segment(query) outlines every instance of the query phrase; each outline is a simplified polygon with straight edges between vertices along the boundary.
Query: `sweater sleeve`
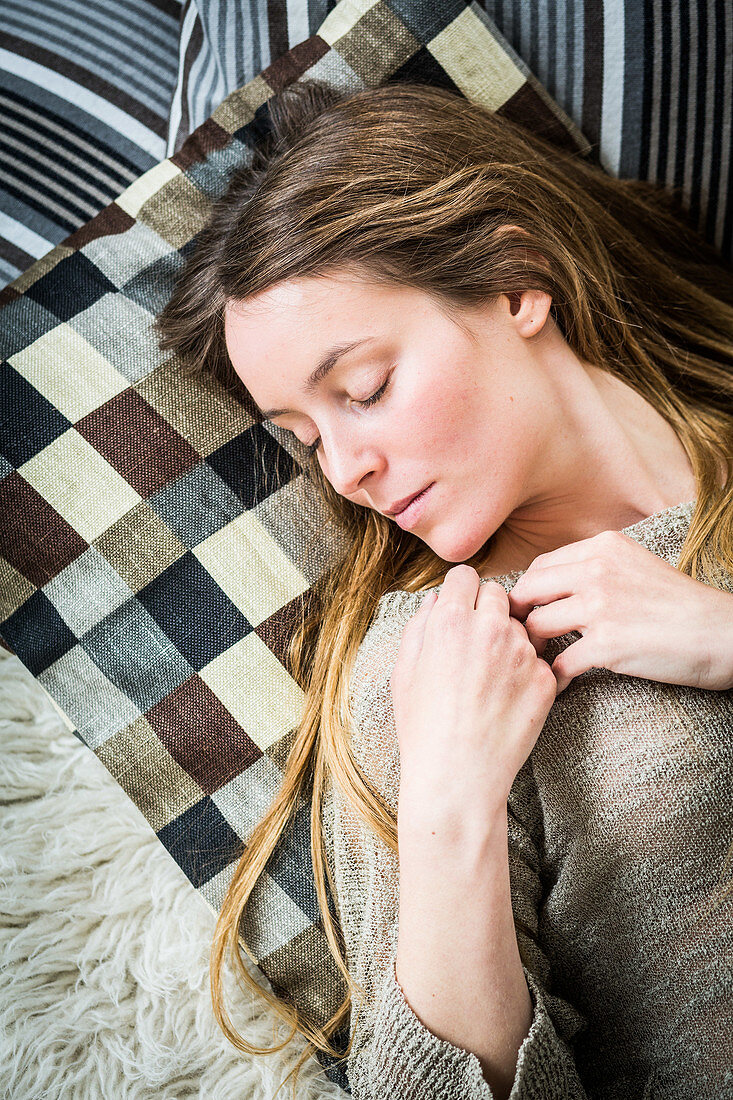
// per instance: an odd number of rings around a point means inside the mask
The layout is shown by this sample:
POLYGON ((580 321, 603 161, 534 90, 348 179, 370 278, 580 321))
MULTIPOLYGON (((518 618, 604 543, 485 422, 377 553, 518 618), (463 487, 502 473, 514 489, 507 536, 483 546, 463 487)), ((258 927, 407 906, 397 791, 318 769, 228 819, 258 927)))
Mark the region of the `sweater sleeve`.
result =
MULTIPOLYGON (((326 803, 326 838, 330 838, 337 905, 343 931, 349 970, 358 987, 351 1006, 352 1047, 346 1068, 354 1100, 477 1100, 493 1100, 493 1094, 483 1075, 477 1055, 433 1034, 414 1013, 398 983, 395 970, 398 925, 399 877, 397 857, 332 783, 326 803)), ((533 1006, 531 1027, 520 1048, 511 1100, 583 1100, 586 1096, 573 1060, 570 1041, 586 1021, 565 999, 552 995, 549 963, 538 939, 538 910, 542 896, 538 842, 542 825, 531 817, 539 809, 529 760, 515 779, 508 806, 508 848, 513 911, 520 955, 533 1006)), ((351 750, 364 773, 396 813, 399 789, 399 755, 388 681, 401 634, 400 623, 369 633, 360 651, 352 682, 351 708, 355 726, 351 750)))

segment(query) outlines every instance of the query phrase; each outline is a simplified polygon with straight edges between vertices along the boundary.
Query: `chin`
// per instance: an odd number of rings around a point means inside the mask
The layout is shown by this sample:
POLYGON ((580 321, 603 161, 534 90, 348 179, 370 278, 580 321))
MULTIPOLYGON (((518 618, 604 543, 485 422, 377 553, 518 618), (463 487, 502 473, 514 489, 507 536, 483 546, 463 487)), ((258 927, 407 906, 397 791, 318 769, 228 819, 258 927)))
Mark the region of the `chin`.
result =
POLYGON ((439 537, 424 540, 437 555, 446 562, 458 564, 465 562, 473 557, 486 546, 487 538, 480 533, 472 537, 470 535, 459 538, 439 537))

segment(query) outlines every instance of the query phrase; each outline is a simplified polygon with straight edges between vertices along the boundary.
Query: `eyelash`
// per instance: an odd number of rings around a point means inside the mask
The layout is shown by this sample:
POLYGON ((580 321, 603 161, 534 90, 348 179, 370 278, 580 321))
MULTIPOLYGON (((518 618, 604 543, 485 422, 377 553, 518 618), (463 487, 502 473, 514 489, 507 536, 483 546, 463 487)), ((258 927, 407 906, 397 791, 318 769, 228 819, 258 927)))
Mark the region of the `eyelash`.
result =
MULTIPOLYGON (((361 401, 354 403, 363 408, 367 408, 372 406, 380 400, 386 390, 389 380, 389 375, 380 387, 372 395, 361 401)), ((321 444, 321 439, 319 436, 312 444, 308 446, 308 450, 311 455, 315 454, 321 444)))

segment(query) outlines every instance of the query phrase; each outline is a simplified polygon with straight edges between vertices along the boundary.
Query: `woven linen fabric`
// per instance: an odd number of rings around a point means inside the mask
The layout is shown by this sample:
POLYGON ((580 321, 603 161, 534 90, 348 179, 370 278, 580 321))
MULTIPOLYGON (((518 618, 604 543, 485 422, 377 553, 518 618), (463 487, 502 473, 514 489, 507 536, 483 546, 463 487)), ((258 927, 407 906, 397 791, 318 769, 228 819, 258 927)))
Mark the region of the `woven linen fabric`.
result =
MULTIPOLYGON (((531 753, 512 784, 507 811, 509 874, 517 942, 533 1006, 531 1027, 519 1050, 512 1100, 733 1100, 733 893, 712 913, 705 912, 721 881, 730 882, 723 864, 733 837, 733 691, 709 691, 593 669, 576 677, 554 702, 531 753)), ((350 971, 365 993, 352 1003, 353 1048, 347 1072, 355 1100, 492 1100, 478 1056, 436 1036, 419 1020, 400 988, 395 969, 399 908, 399 861, 332 782, 324 808, 324 826, 350 971)), ((397 814, 400 779, 399 749, 389 684, 404 628, 427 594, 395 591, 383 594, 357 654, 349 686, 355 729, 351 748, 367 778, 397 814)), ((695 500, 668 508, 625 528, 622 533, 670 564, 678 563, 695 507, 695 500)), ((545 657, 550 663, 581 635, 574 631, 548 641, 545 657)), ((733 576, 720 568, 712 579, 722 591, 733 592, 733 576)), ((524 571, 493 577, 509 593, 524 571)))
MULTIPOLYGON (((584 0, 476 0, 505 39, 591 143, 594 155, 609 173, 620 178, 647 179, 679 192, 700 232, 729 260, 733 260, 733 8, 728 0, 584 0)), ((299 40, 314 32, 336 0, 201 0, 186 0, 181 39, 179 70, 170 119, 168 154, 178 148, 191 129, 205 119, 226 93, 245 82, 299 40)))
POLYGON ((180 0, 118 0, 112 5, 100 0, 4 0, 0 6, 0 287, 4 286, 114 200, 118 194, 165 155, 171 98, 177 76, 180 0))
MULTIPOLYGON (((175 359, 162 357, 149 327, 233 167, 248 161, 259 136, 268 129, 268 100, 292 81, 311 76, 353 91, 392 80, 423 81, 452 89, 567 147, 587 151, 588 145, 474 5, 341 1, 318 31, 224 101, 175 154, 141 176, 111 204, 3 291, 0 317, 0 635, 41 684, 75 733, 95 752, 147 818, 160 840, 215 911, 219 908, 244 843, 276 792, 304 697, 284 659, 296 613, 312 599, 319 578, 344 550, 343 533, 332 525, 301 466, 307 453, 293 435, 259 417, 246 391, 229 392, 213 381, 190 380, 175 359)), ((345 993, 323 933, 310 856, 309 805, 303 804, 253 894, 245 931, 257 963, 275 988, 316 1023, 329 1019, 345 993)), ((322 1057, 337 1082, 346 1085, 343 1071, 322 1057)))

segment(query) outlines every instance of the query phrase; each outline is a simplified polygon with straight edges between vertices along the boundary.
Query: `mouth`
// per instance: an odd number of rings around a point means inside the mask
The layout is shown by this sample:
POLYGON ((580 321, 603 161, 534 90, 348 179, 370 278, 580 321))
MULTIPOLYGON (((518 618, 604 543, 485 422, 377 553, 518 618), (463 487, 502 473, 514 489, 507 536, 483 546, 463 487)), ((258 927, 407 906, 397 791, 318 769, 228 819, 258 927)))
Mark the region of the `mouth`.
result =
POLYGON ((406 510, 409 505, 426 491, 429 486, 421 490, 392 504, 389 509, 386 509, 384 513, 388 517, 393 518, 406 510))
POLYGON ((424 503, 432 488, 435 483, 433 482, 411 498, 408 498, 407 504, 398 511, 394 513, 392 517, 399 526, 405 530, 409 530, 417 524, 424 510, 424 503))

